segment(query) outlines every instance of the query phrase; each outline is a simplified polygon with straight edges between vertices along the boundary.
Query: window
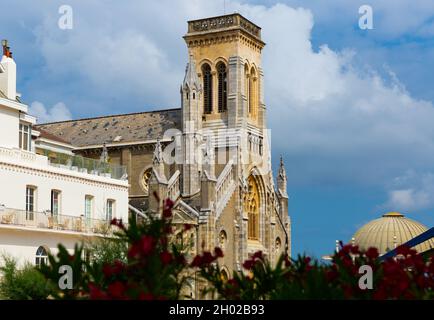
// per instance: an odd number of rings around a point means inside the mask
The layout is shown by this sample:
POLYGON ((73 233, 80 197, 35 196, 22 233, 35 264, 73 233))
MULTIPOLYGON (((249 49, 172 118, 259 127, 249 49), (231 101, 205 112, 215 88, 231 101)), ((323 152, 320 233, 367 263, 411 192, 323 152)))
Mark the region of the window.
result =
POLYGON ((31 129, 29 125, 21 124, 19 126, 19 148, 28 151, 30 151, 31 141, 31 129))
POLYGON ((26 189, 26 220, 33 220, 34 218, 35 205, 35 201, 36 187, 32 186, 27 186, 26 189))
POLYGON ((212 87, 212 79, 211 68, 208 64, 204 64, 202 67, 203 80, 204 100, 204 114, 208 114, 212 113, 212 96, 213 92, 212 87))
POLYGON ((106 220, 111 221, 114 215, 114 212, 115 200, 109 199, 108 201, 107 199, 106 212, 106 220))
POLYGON ((281 246, 281 241, 280 237, 277 237, 275 241, 275 250, 278 251, 280 250, 281 246))
POLYGON ((250 176, 248 180, 248 192, 247 197, 245 200, 245 204, 248 215, 248 239, 255 240, 259 240, 259 206, 260 202, 258 186, 253 176, 250 176))
POLYGON ((225 64, 220 62, 217 66, 218 80, 218 112, 225 112, 227 109, 227 72, 225 64))
MULTIPOLYGON (((152 168, 147 168, 149 169, 145 170, 142 176, 141 185, 145 195, 148 195, 149 193, 149 182, 152 175, 152 168)), ((175 149, 172 151, 175 152, 175 149)), ((174 156, 173 154, 172 156, 174 156)))
POLYGON ((248 97, 249 105, 249 114, 252 118, 256 116, 256 104, 257 86, 257 82, 255 69, 252 67, 250 72, 249 83, 249 99, 248 97))
POLYGON ((57 190, 52 190, 51 193, 51 212, 53 216, 58 216, 60 212, 60 196, 61 192, 57 190))
POLYGON ((40 267, 43 265, 46 265, 48 261, 48 256, 47 251, 43 246, 39 246, 36 252, 35 266, 40 267))
POLYGON ((90 224, 90 219, 91 219, 93 211, 93 196, 89 195, 86 195, 85 200, 85 214, 84 214, 86 221, 86 223, 90 224))
POLYGON ((248 112, 250 115, 250 110, 249 95, 250 97, 249 90, 250 92, 249 83, 249 73, 248 66, 246 63, 244 69, 245 76, 244 80, 245 90, 245 95, 247 102, 248 112))

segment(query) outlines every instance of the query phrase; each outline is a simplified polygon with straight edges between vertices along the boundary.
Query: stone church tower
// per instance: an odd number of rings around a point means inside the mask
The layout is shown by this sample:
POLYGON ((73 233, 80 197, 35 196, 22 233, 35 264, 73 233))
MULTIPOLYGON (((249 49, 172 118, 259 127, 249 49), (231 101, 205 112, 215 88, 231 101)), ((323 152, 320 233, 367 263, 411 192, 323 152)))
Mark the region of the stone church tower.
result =
POLYGON ((288 216, 288 198, 286 188, 286 174, 282 160, 280 164, 276 188, 271 170, 271 160, 269 140, 271 131, 266 127, 266 110, 263 91, 263 72, 261 64, 261 53, 265 44, 261 38, 261 29, 237 13, 214 18, 189 21, 187 33, 184 38, 188 48, 189 60, 184 81, 181 88, 183 135, 182 197, 185 202, 198 209, 199 217, 199 241, 209 250, 216 246, 224 247, 225 256, 221 264, 229 271, 241 269, 242 262, 257 250, 262 250, 273 262, 286 249, 290 249, 290 222, 288 216), (199 155, 198 159, 194 160, 194 155, 199 155))
POLYGON ((104 147, 108 150, 110 163, 127 167, 130 190, 130 204, 135 212, 139 209, 145 212, 157 211, 163 199, 169 197, 175 202, 173 222, 181 227, 187 223, 196 226, 185 235, 193 244, 193 251, 212 250, 217 246, 223 248, 224 256, 219 262, 228 277, 235 271, 242 271, 242 263, 253 253, 260 250, 273 262, 286 250, 290 254, 291 243, 285 168, 281 159, 275 184, 271 168, 270 131, 266 124, 266 107, 264 101, 264 84, 261 57, 265 43, 261 40, 261 28, 237 13, 218 17, 188 21, 188 31, 184 37, 188 50, 188 63, 180 91, 181 108, 43 124, 38 127, 71 143, 75 148, 74 152, 87 157, 99 158, 104 147), (160 203, 151 195, 155 192, 160 196, 160 203))

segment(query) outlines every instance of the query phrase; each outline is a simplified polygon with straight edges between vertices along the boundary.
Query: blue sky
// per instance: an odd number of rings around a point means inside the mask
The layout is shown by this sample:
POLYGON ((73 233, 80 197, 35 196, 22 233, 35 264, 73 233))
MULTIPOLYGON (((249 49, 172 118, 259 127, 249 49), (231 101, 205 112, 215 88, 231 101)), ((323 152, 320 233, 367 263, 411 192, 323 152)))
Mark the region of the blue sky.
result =
MULTIPOLYGON (((267 45, 264 51, 265 91, 269 126, 272 130, 273 164, 276 170, 279 155, 283 153, 288 174, 288 188, 294 253, 306 252, 319 257, 333 250, 336 238, 347 242, 359 226, 389 210, 400 211, 428 226, 434 226, 434 89, 434 3, 430 1, 369 1, 373 9, 374 30, 358 29, 358 9, 365 1, 332 0, 326 1, 229 1, 225 2, 227 12, 238 11, 263 28, 263 37, 267 45)), ((179 88, 187 59, 187 52, 182 37, 186 31, 188 19, 223 14, 223 0, 165 0, 150 2, 128 1, 128 5, 118 1, 41 1, 37 3, 9 0, 8 13, 0 21, 0 37, 9 39, 18 67, 18 89, 35 114, 45 121, 141 111, 179 106, 179 88), (73 9, 74 26, 72 30, 58 29, 59 6, 68 3, 73 9)))

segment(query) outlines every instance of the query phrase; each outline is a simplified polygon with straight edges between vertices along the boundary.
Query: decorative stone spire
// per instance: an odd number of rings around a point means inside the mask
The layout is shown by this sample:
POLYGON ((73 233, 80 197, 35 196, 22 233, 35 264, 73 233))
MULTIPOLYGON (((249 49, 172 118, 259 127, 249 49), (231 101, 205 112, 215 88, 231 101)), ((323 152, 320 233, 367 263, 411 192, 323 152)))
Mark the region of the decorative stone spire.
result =
POLYGON ((165 175, 163 154, 162 147, 159 137, 156 142, 156 144, 153 156, 153 165, 154 171, 157 175, 159 182, 167 182, 167 179, 165 175))
POLYGON ((283 158, 281 155, 280 160, 280 164, 278 172, 277 181, 277 185, 280 192, 282 196, 287 196, 287 182, 286 171, 284 165, 283 158))
POLYGON ((196 67, 193 55, 190 54, 185 73, 185 75, 183 83, 183 88, 186 89, 186 88, 195 89, 196 91, 200 91, 201 87, 196 70, 196 67))
POLYGON ((280 160, 279 172, 278 172, 280 177, 286 181, 286 171, 284 165, 283 158, 281 155, 280 160))
POLYGON ((102 154, 101 152, 100 161, 103 163, 107 163, 108 161, 108 152, 105 141, 103 144, 102 154))
POLYGON ((158 137, 156 144, 153 156, 153 163, 154 165, 158 165, 162 163, 163 161, 163 155, 161 143, 159 138, 158 137))
POLYGON ((215 165, 214 167, 215 157, 214 148, 211 137, 209 135, 206 139, 205 145, 204 156, 204 169, 208 174, 210 178, 215 178, 215 165))

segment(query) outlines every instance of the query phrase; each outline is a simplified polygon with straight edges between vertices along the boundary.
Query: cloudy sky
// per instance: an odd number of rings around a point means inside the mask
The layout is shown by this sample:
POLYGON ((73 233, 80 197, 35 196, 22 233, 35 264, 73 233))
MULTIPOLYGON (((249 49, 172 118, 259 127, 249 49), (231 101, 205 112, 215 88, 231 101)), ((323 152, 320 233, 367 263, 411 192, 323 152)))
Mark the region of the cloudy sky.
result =
POLYGON ((41 122, 176 107, 180 106, 179 89, 187 59, 187 51, 182 38, 186 31, 188 20, 232 12, 239 12, 263 28, 263 38, 267 45, 264 51, 265 91, 269 126, 272 130, 273 164, 276 169, 279 155, 283 153, 288 175, 294 253, 305 252, 320 256, 333 250, 336 238, 347 242, 358 227, 389 210, 400 211, 431 227, 434 223, 434 2, 429 0, 362 1, 348 0, 227 1, 219 0, 100 1, 93 0, 30 1, 10 0, 0 20, 0 37, 9 39, 18 67, 18 87, 24 100, 41 122), (73 8, 73 30, 63 30, 58 27, 59 7, 65 3, 73 8), (359 29, 359 6, 369 3, 373 10, 373 30, 359 29))

